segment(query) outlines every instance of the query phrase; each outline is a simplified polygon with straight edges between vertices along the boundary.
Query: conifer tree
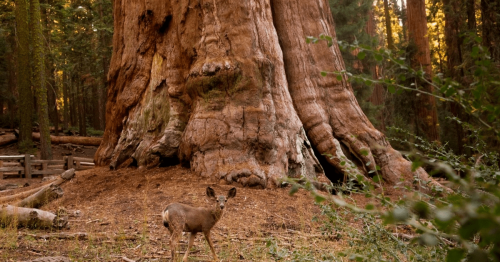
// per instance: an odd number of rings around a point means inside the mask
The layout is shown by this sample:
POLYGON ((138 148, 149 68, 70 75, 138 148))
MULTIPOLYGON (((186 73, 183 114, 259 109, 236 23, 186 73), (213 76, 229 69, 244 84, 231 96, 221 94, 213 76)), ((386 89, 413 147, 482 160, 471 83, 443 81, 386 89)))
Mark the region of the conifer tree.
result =
POLYGON ((388 0, 383 0, 384 8, 385 22, 386 26, 387 48, 393 50, 394 48, 394 41, 392 33, 392 29, 391 18, 389 9, 389 5, 388 0))
MULTIPOLYGON (((330 5, 335 24, 336 35, 338 40, 365 46, 371 46, 374 50, 378 45, 378 41, 376 33, 376 27, 373 9, 373 0, 329 0, 330 5)), ((358 83, 353 83, 352 86, 359 104, 372 123, 378 128, 384 130, 383 120, 380 116, 380 108, 383 104, 383 87, 379 86, 369 86, 358 83)), ((370 77, 375 77, 376 70, 374 61, 367 59, 359 60, 357 56, 360 50, 342 50, 342 54, 347 70, 353 73, 360 74, 364 74, 370 77)))
MULTIPOLYGON (((410 45, 411 66, 417 71, 422 70, 427 81, 431 81, 432 72, 430 54, 430 47, 427 31, 428 33, 426 15, 425 0, 407 0, 407 10, 408 26, 410 45)), ((418 95, 413 101, 413 109, 415 113, 415 124, 417 135, 423 136, 432 141, 439 141, 439 126, 437 116, 436 102, 433 96, 418 95)), ((429 93, 433 93, 433 87, 424 81, 418 81, 418 79, 414 81, 417 83, 416 88, 420 88, 429 93)))
POLYGON ((17 39, 18 46, 17 47, 17 83, 19 95, 19 121, 20 119, 19 128, 20 132, 19 137, 19 151, 22 153, 28 152, 33 146, 32 137, 32 118, 33 108, 31 87, 30 82, 29 49, 29 39, 28 6, 27 0, 15 0, 16 6, 15 12, 17 39))
POLYGON ((44 61, 43 40, 41 20, 40 5, 39 0, 30 0, 30 25, 32 32, 33 56, 32 54, 33 65, 32 74, 33 72, 32 84, 34 88, 36 97, 38 118, 40 130, 40 151, 42 159, 52 159, 52 155, 50 133, 47 98, 47 90, 45 84, 45 70, 44 61))

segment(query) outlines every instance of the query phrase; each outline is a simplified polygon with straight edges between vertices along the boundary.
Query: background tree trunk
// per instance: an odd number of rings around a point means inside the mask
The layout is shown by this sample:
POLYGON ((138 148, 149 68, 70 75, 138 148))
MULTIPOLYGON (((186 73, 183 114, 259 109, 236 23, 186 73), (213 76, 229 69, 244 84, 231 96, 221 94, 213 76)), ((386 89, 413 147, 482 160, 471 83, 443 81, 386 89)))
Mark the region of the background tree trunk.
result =
MULTIPOLYGON (((425 78, 431 82, 432 76, 429 40, 427 34, 427 23, 425 5, 425 0, 407 0, 407 13, 409 37, 411 50, 411 61, 412 67, 416 70, 423 70, 425 73, 425 78)), ((439 141, 439 132, 437 114, 436 103, 433 96, 418 95, 414 100, 414 109, 416 117, 416 125, 417 135, 423 136, 432 141, 439 141)), ((433 87, 423 81, 417 81, 418 88, 421 88, 426 91, 432 93, 433 87)))
POLYGON ((35 91, 37 103, 37 108, 39 125, 41 137, 40 138, 40 149, 41 159, 45 159, 49 160, 52 159, 52 151, 50 137, 50 131, 47 98, 47 89, 45 85, 45 72, 43 46, 43 35, 41 21, 40 4, 38 0, 30 0, 30 21, 32 32, 32 37, 33 53, 32 57, 33 63, 33 84, 35 91))
POLYGON ((63 129, 68 129, 70 121, 69 102, 69 94, 68 81, 69 83, 67 72, 63 70, 62 77, 62 81, 63 101, 63 129))
POLYGON ((69 88, 69 101, 71 101, 71 103, 69 103, 70 107, 70 125, 74 127, 78 125, 78 116, 77 109, 78 101, 80 100, 77 100, 78 96, 77 97, 78 87, 79 83, 77 77, 74 72, 72 72, 70 85, 69 88))
MULTIPOLYGON (((102 76, 101 81, 102 86, 98 93, 99 107, 99 121, 100 130, 105 130, 106 104, 107 84, 107 77, 109 69, 109 62, 110 64, 109 58, 110 52, 106 52, 110 45, 110 37, 105 34, 104 30, 101 30, 99 37, 99 41, 101 53, 101 64, 103 72, 102 76)), ((102 23, 105 18, 103 13, 104 5, 104 1, 102 0, 99 3, 99 17, 102 23)))
MULTIPOLYGON (((385 104, 385 94, 386 92, 384 86, 379 84, 374 84, 373 91, 369 99, 370 102, 375 105, 380 106, 385 104)), ((368 17, 366 25, 366 30, 367 34, 371 37, 376 37, 376 22, 374 13, 371 9, 368 13, 368 17)), ((376 116, 379 123, 379 129, 384 133, 386 128, 385 125, 385 118, 386 110, 379 110, 376 116)), ((375 64, 371 63, 368 66, 370 69, 373 79, 379 79, 379 66, 375 64)))
POLYGON ((408 40, 407 19, 407 15, 406 0, 401 0, 401 8, 402 22, 403 40, 405 42, 409 41, 408 40))
POLYGON ((476 13, 475 0, 466 0, 467 18, 467 22, 468 28, 470 32, 476 33, 476 13))
POLYGON ((77 100, 73 101, 76 102, 78 109, 77 109, 79 133, 80 136, 85 136, 87 135, 86 128, 86 116, 84 96, 84 80, 82 79, 77 79, 77 100))
POLYGON ((457 1, 443 0, 445 17, 445 30, 444 30, 447 55, 447 66, 448 76, 462 83, 461 79, 464 75, 463 69, 457 67, 462 64, 462 58, 461 45, 463 41, 462 37, 460 37, 460 30, 463 21, 461 17, 460 2, 457 1))
POLYGON ((28 2, 24 0, 16 0, 16 9, 15 13, 16 21, 17 43, 18 43, 17 49, 18 53, 17 58, 17 83, 19 95, 19 108, 18 112, 20 121, 19 126, 20 133, 19 140, 19 151, 22 153, 26 152, 31 149, 33 143, 31 138, 32 128, 32 124, 33 104, 30 80, 29 49, 29 33, 28 2))
MULTIPOLYGON (((13 55, 12 54, 7 56, 7 60, 8 60, 10 65, 7 69, 8 73, 8 80, 9 90, 11 95, 7 101, 7 110, 9 113, 9 125, 11 129, 14 129, 15 125, 15 117, 17 113, 17 103, 15 103, 17 97, 16 82, 16 76, 17 66, 13 55)), ((13 49, 15 49, 16 44, 12 44, 10 45, 14 47, 13 49)), ((16 54, 16 51, 12 52, 16 54)))
POLYGON ((500 2, 493 0, 481 0, 481 11, 482 27, 482 31, 483 45, 488 48, 494 61, 500 61, 500 48, 497 46, 499 42, 500 27, 499 29, 500 24, 498 23, 500 19, 498 16, 500 9, 500 2))
POLYGON ((44 59, 46 73, 45 71, 47 90, 47 98, 48 110, 50 122, 54 125, 55 135, 59 135, 59 120, 57 104, 57 98, 58 90, 55 78, 55 64, 54 57, 51 51, 52 49, 51 43, 52 39, 52 35, 51 33, 54 29, 52 21, 55 15, 50 12, 51 11, 50 7, 52 3, 48 0, 43 3, 47 6, 41 10, 42 12, 42 18, 44 22, 43 30, 44 42, 42 43, 46 51, 44 59))
POLYGON ((394 42, 392 32, 391 16, 390 14, 388 0, 383 0, 384 8, 385 22, 386 26, 387 46, 388 49, 394 50, 394 42))
MULTIPOLYGON (((103 141, 96 154, 95 163, 115 168, 131 157, 137 165, 173 164, 179 161, 190 164, 191 169, 203 176, 249 186, 271 187, 277 185, 280 178, 305 176, 313 179, 324 172, 312 150, 332 156, 319 158, 340 174, 367 174, 378 165, 385 180, 395 184, 403 176, 411 181, 413 174, 409 162, 390 146, 383 134, 375 129, 362 112, 346 79, 337 80, 333 74, 323 78, 319 73, 324 70, 339 71, 345 69, 337 44, 329 48, 325 42, 312 45, 305 44, 305 36, 334 35, 333 20, 326 0, 303 1, 299 0, 201 1, 197 3, 187 1, 155 1, 147 2, 125 1, 114 1, 114 47, 108 79, 109 89, 106 110, 107 123, 103 141)), ((419 168, 415 174, 422 179, 428 179, 427 174, 419 168)))
MULTIPOLYGON (((464 85, 464 79, 465 74, 462 65, 463 61, 462 54, 462 48, 463 36, 462 38, 460 29, 463 28, 464 18, 462 20, 460 6, 461 2, 457 1, 443 0, 445 19, 445 28, 444 33, 445 37, 447 62, 447 76, 464 85)), ((447 139, 454 137, 457 139, 451 144, 456 144, 456 151, 459 155, 463 153, 463 146, 464 131, 461 124, 453 121, 448 128, 452 134, 457 134, 455 135, 448 135, 447 139)), ((465 115, 461 114, 461 108, 459 104, 455 103, 451 103, 449 106, 449 112, 455 117, 459 117, 460 119, 464 119, 465 115)))

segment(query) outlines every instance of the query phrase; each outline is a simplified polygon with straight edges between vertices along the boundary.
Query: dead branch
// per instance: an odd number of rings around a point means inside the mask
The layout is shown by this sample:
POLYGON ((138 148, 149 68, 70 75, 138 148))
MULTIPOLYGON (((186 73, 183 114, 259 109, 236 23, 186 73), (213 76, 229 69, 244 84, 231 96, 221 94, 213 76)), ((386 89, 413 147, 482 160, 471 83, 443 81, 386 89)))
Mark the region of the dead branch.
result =
POLYGON ((44 205, 44 204, 52 201, 63 196, 63 190, 57 185, 52 184, 44 187, 39 190, 39 191, 32 195, 14 204, 15 206, 22 207, 27 207, 38 208, 44 205))
POLYGON ((73 169, 69 169, 63 173, 54 181, 46 185, 43 185, 37 188, 23 192, 13 195, 6 196, 2 197, 0 197, 0 203, 4 203, 10 201, 21 198, 25 198, 35 193, 40 191, 42 188, 46 187, 50 187, 50 185, 54 185, 59 186, 73 178, 75 174, 75 170, 73 169))

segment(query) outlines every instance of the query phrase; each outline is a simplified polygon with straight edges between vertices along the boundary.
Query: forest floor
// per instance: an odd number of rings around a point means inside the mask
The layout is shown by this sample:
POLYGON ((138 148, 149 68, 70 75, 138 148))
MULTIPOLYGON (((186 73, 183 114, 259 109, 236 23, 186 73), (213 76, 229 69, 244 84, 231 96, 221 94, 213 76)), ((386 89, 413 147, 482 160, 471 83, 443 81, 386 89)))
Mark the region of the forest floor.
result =
MULTIPOLYGON (((64 196, 42 207, 41 209, 54 212, 64 210, 70 215, 69 222, 70 228, 59 230, 36 230, 10 227, 0 228, 0 261, 29 261, 42 257, 64 256, 74 261, 126 261, 130 259, 134 261, 170 261, 169 234, 161 220, 161 212, 169 203, 179 202, 195 206, 208 206, 209 202, 205 196, 205 190, 207 186, 213 187, 217 194, 226 194, 232 186, 209 181, 180 166, 148 169, 142 168, 128 168, 111 171, 105 167, 76 172, 75 178, 62 185, 64 196), (57 239, 58 233, 86 233, 84 238, 57 239)), ((337 253, 349 248, 350 239, 333 230, 324 230, 329 221, 322 216, 320 207, 316 204, 308 191, 300 190, 292 196, 289 194, 290 188, 266 189, 237 188, 237 196, 229 200, 224 215, 212 231, 216 251, 221 261, 334 261, 337 253)), ((198 234, 193 249, 190 253, 190 261, 211 261, 211 253, 202 234, 198 234)), ((0 180, 0 184, 29 182, 30 186, 12 191, 16 193, 41 186, 41 177, 30 180, 10 179, 0 180)), ((361 206, 365 205, 367 200, 361 195, 350 195, 351 199, 361 206)), ((349 214, 345 219, 350 221, 350 226, 362 228, 349 214)), ((187 235, 182 238, 180 250, 183 253, 187 245, 187 235)), ((0 192, 0 198, 13 192, 0 192)), ((6 152, 4 148, 0 148, 0 155, 6 152)), ((347 258, 339 259, 347 262, 347 258)))

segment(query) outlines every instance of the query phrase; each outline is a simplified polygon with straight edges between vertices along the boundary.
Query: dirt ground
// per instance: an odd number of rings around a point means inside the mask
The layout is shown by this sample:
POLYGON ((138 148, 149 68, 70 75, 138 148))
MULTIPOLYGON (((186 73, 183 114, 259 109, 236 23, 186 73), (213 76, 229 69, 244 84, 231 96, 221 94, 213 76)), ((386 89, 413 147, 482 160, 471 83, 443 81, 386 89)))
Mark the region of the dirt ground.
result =
MULTIPOLYGON (((214 188, 217 194, 226 194, 233 185, 224 185, 193 174, 189 169, 177 166, 162 168, 129 168, 112 171, 105 167, 76 172, 75 178, 63 185, 64 196, 40 208, 54 213, 63 209, 69 216, 69 229, 58 230, 3 229, 0 239, 0 261, 27 261, 46 256, 60 256, 69 257, 73 261, 126 261, 123 257, 137 261, 170 261, 170 249, 168 245, 169 232, 161 223, 161 212, 169 203, 178 202, 196 206, 207 206, 211 205, 205 195, 206 186, 214 188), (86 238, 62 239, 51 237, 60 232, 67 233, 87 233, 86 238)), ((219 258, 223 261, 272 261, 276 260, 269 254, 275 243, 293 250, 306 248, 308 252, 316 253, 320 256, 324 251, 335 252, 346 245, 343 240, 323 236, 320 231, 321 223, 312 221, 314 217, 320 215, 320 210, 308 192, 300 190, 292 196, 288 195, 290 188, 270 189, 254 189, 237 187, 237 194, 235 198, 228 201, 226 210, 222 218, 212 231, 212 235, 219 258)), ((195 242, 195 250, 190 253, 190 259, 197 261, 211 261, 211 254, 203 237, 199 233, 195 242)), ((41 186, 41 178, 35 178, 30 181, 26 179, 8 179, 0 180, 0 184, 11 183, 29 183, 30 186, 7 192, 0 192, 0 197, 41 186)), ((71 153, 78 156, 91 156, 93 148, 82 148, 83 152, 70 152, 66 149, 54 146, 54 155, 71 153)), ((15 153, 15 146, 0 147, 0 155, 15 153)), ((182 241, 181 250, 186 250, 186 235, 182 241)))

